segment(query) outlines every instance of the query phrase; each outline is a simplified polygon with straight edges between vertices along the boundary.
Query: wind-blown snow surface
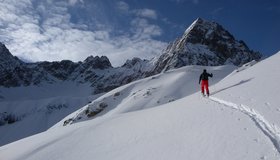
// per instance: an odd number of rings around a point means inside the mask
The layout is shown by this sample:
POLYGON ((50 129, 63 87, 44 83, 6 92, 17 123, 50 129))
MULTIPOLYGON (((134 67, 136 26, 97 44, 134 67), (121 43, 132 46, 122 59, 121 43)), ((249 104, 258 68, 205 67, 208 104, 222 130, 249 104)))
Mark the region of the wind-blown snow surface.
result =
MULTIPOLYGON (((190 95, 187 89, 171 89, 183 87, 189 83, 198 88, 197 79, 200 73, 199 68, 193 67, 197 70, 193 77, 184 81, 180 80, 189 69, 188 67, 183 68, 159 75, 155 79, 149 78, 132 83, 117 89, 103 96, 109 107, 111 100, 106 101, 106 97, 115 97, 119 104, 95 119, 83 117, 85 121, 60 128, 61 122, 55 127, 45 132, 10 144, 0 148, 0 157, 6 160, 25 159, 32 160, 63 159, 67 160, 82 159, 115 159, 119 160, 134 159, 138 160, 148 159, 155 160, 172 159, 215 160, 220 159, 235 160, 244 159, 248 160, 265 159, 274 160, 279 159, 279 137, 280 115, 279 108, 280 100, 278 95, 280 88, 276 81, 280 78, 280 72, 276 70, 280 68, 280 52, 275 55, 252 66, 236 70, 221 81, 210 87, 213 95, 209 98, 202 98, 199 92, 190 95), (147 98, 155 96, 154 100, 158 100, 158 95, 162 94, 162 98, 168 93, 173 96, 182 95, 182 98, 165 104, 155 106, 151 104, 136 107, 129 96, 133 94, 138 85, 147 88, 158 88, 157 92, 153 92, 146 98, 148 103, 154 99, 147 98), (120 92, 119 96, 113 96, 116 92, 120 92), (150 83, 156 79, 158 83, 150 83), (174 86, 168 88, 163 86, 174 86)), ((136 97, 136 103, 144 104, 145 98, 136 97), (142 99, 140 103, 137 99, 142 99)), ((220 74, 217 71, 214 75, 220 74)), ((221 69, 220 73, 225 71, 221 69)))

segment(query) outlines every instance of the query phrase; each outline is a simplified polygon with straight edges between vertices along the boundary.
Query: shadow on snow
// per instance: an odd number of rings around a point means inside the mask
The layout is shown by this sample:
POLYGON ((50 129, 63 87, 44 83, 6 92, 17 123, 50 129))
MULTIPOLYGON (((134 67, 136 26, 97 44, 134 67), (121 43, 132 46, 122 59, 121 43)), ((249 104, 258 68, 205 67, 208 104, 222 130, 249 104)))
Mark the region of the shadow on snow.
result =
POLYGON ((253 79, 255 78, 248 78, 250 79, 242 80, 238 83, 227 87, 223 88, 212 93, 212 95, 216 94, 223 91, 236 86, 246 83, 252 80, 253 79))

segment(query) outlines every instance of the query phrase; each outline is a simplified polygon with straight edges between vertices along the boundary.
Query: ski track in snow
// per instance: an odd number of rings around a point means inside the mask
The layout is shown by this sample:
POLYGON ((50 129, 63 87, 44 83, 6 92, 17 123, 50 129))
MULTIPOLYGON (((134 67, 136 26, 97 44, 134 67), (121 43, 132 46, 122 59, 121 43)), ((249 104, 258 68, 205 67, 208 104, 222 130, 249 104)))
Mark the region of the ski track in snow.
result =
POLYGON ((250 117, 255 123, 259 129, 261 129, 264 134, 270 139, 278 152, 280 153, 280 128, 275 125, 270 124, 262 115, 255 110, 245 105, 241 104, 236 104, 231 102, 225 101, 215 97, 209 97, 210 100, 220 104, 222 104, 226 106, 239 111, 250 117))

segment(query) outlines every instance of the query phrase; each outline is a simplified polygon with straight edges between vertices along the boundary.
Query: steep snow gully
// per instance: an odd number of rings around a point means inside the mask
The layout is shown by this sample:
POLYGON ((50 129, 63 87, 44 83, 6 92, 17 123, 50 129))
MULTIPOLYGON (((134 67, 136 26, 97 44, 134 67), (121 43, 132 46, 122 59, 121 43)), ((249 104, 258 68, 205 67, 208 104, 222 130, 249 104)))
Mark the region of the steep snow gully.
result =
POLYGON ((279 127, 273 124, 271 124, 257 111, 253 109, 248 106, 241 104, 236 104, 231 102, 225 101, 221 99, 214 97, 210 96, 209 99, 214 102, 221 104, 225 106, 233 109, 243 113, 253 120, 256 125, 272 142, 278 152, 280 153, 280 131, 279 127))

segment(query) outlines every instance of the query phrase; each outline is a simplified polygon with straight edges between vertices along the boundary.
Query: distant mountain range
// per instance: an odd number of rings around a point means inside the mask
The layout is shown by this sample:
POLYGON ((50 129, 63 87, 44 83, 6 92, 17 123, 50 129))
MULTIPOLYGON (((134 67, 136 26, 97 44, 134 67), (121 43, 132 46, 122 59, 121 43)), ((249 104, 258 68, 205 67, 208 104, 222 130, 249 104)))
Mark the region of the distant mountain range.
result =
POLYGON ((139 78, 145 77, 147 72, 151 70, 152 66, 149 61, 136 58, 131 60, 127 60, 123 66, 119 67, 113 68, 109 60, 106 56, 97 57, 90 56, 83 61, 76 63, 68 60, 64 60, 59 62, 48 62, 26 63, 11 54, 4 44, 0 44, 0 86, 7 87, 29 86, 32 85, 42 85, 46 83, 51 84, 58 82, 65 81, 74 81, 78 83, 85 83, 89 82, 93 88, 93 94, 103 93, 108 91, 139 78))
POLYGON ((177 68, 188 65, 195 65, 214 66, 228 64, 232 64, 239 66, 253 60, 259 60, 261 56, 260 52, 255 52, 249 49, 245 42, 236 40, 230 33, 217 23, 208 21, 199 18, 192 23, 192 24, 185 32, 182 37, 169 44, 161 56, 152 60, 143 60, 136 58, 127 61, 123 66, 114 68, 111 64, 108 58, 104 56, 100 57, 96 56, 96 57, 91 56, 82 62, 76 63, 68 60, 64 60, 59 62, 48 62, 26 63, 15 57, 11 54, 4 44, 0 43, 0 86, 11 87, 37 85, 45 83, 55 83, 59 81, 73 81, 80 83, 91 82, 93 89, 93 94, 106 92, 129 82, 165 71, 173 68, 177 68))

